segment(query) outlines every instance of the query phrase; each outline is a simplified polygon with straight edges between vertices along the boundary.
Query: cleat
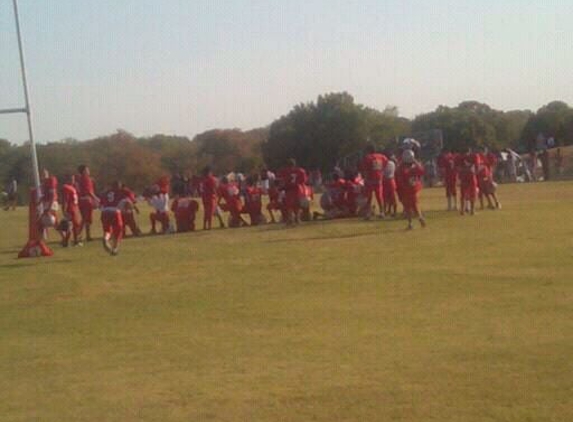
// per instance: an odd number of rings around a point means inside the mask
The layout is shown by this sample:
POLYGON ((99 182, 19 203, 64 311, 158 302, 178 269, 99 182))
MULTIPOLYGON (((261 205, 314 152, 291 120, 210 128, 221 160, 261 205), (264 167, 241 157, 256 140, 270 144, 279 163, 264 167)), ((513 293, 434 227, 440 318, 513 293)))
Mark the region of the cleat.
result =
POLYGON ((104 249, 106 252, 111 253, 112 251, 112 249, 109 238, 106 238, 106 236, 104 236, 103 241, 102 239, 104 249))

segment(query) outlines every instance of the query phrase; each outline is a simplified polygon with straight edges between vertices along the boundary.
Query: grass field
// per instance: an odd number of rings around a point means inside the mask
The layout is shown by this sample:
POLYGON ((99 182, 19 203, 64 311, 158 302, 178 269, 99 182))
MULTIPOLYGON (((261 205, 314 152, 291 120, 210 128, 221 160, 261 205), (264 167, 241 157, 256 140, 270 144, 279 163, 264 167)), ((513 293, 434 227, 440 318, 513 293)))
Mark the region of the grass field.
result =
POLYGON ((441 211, 445 202, 441 188, 423 191, 422 202, 427 210, 428 228, 405 232, 405 221, 346 221, 311 223, 289 230, 278 225, 126 240, 118 257, 106 256, 99 242, 64 250, 55 245, 55 258, 22 261, 14 258, 26 239, 25 211, 0 212, 0 421, 532 421, 572 421, 573 412, 573 182, 500 186, 503 211, 484 211, 471 218, 441 211))

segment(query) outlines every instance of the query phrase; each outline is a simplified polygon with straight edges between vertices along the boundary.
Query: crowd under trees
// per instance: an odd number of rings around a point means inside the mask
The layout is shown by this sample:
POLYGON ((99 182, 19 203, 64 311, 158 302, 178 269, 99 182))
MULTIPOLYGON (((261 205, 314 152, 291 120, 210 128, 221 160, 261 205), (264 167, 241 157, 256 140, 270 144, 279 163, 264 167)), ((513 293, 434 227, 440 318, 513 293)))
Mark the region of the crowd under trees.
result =
MULTIPOLYGON (((455 150, 485 145, 493 149, 512 148, 521 152, 529 152, 535 145, 535 141, 539 134, 554 138, 558 147, 573 144, 573 108, 561 101, 554 101, 534 112, 527 110, 501 111, 475 101, 465 101, 454 107, 440 106, 434 111, 420 115, 411 120, 400 116, 396 107, 388 107, 381 111, 356 103, 350 94, 344 92, 321 95, 314 101, 297 105, 287 114, 278 118, 267 127, 244 131, 237 129, 217 129, 204 132, 191 139, 181 136, 158 134, 151 137, 137 137, 121 129, 111 135, 83 141, 68 139, 38 145, 38 152, 41 168, 46 168, 59 177, 74 173, 78 164, 85 163, 90 167, 100 189, 118 178, 138 192, 161 176, 179 173, 189 176, 200 172, 203 167, 210 164, 218 175, 236 170, 247 174, 265 167, 276 169, 289 157, 294 157, 302 166, 312 169, 331 170, 339 158, 363 149, 367 142, 373 142, 381 149, 391 146, 397 137, 435 129, 442 130, 444 146, 455 150)), ((4 139, 0 139, 0 181, 6 182, 15 177, 23 188, 32 181, 29 145, 15 145, 4 139)))

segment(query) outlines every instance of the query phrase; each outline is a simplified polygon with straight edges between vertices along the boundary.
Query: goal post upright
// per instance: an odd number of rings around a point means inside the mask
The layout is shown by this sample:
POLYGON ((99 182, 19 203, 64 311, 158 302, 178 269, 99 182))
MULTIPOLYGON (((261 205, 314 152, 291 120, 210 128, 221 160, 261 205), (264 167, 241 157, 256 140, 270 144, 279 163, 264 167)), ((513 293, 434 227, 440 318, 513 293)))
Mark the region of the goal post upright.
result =
POLYGON ((34 182, 38 199, 41 194, 40 189, 40 185, 39 168, 32 121, 32 115, 30 103, 26 69, 25 64, 24 52, 21 33, 18 6, 17 0, 13 0, 13 6, 19 52, 20 64, 25 104, 24 111, 26 115, 28 128, 31 151, 33 170, 34 182))
POLYGON ((53 253, 43 240, 43 236, 38 223, 40 215, 43 211, 40 204, 41 196, 41 190, 38 160, 33 128, 31 107, 25 62, 23 43, 22 39, 19 15, 18 4, 18 0, 12 0, 17 39, 20 63, 20 67, 24 96, 25 105, 21 108, 12 108, 0 110, 0 114, 5 114, 26 113, 28 129, 33 171, 34 184, 35 188, 31 189, 29 209, 29 230, 28 241, 18 256, 19 258, 28 257, 51 256, 53 253))

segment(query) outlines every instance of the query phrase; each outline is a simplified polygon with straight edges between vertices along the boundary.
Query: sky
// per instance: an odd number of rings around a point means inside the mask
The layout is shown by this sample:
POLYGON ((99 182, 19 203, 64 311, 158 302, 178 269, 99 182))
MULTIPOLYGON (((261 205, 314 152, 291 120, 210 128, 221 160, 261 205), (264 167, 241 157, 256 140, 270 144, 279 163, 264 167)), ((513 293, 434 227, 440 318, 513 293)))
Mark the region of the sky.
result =
MULTIPOLYGON (((313 101, 322 93, 346 91, 353 95, 356 102, 382 110, 388 104, 397 106, 403 116, 410 118, 441 105, 454 106, 465 100, 478 100, 500 110, 536 109, 555 99, 573 104, 573 40, 570 29, 573 18, 573 0, 224 0, 19 0, 36 139, 41 142, 55 141, 70 137, 82 140, 110 134, 121 128, 142 137, 159 133, 191 136, 213 128, 252 128, 267 125, 299 103, 313 101)), ((0 0, 0 109, 24 105, 11 0, 0 0)), ((24 115, 0 115, 0 136, 18 144, 28 139, 24 115)))

